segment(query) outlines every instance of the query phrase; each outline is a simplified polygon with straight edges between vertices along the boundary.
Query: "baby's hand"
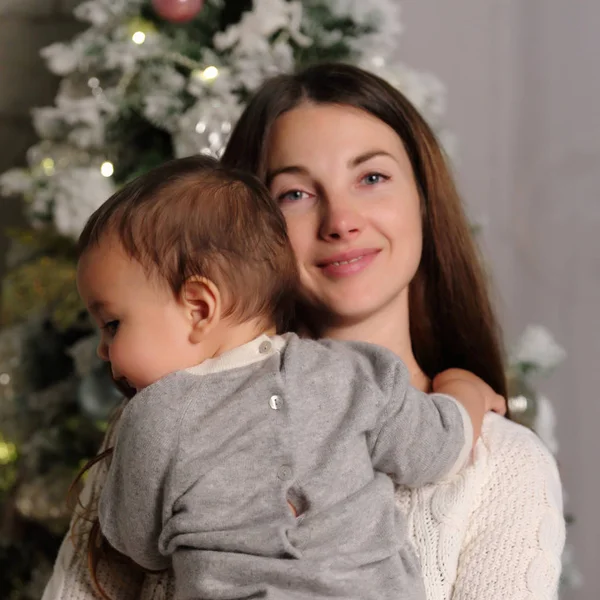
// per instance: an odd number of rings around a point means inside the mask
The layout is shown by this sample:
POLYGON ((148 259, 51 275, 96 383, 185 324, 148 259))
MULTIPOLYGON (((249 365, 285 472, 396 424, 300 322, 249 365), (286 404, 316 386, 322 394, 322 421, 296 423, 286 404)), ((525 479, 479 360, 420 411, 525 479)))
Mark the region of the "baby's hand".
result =
POLYGON ((498 394, 485 382, 482 379, 470 372, 462 369, 454 368, 442 372, 433 379, 432 386, 434 392, 452 394, 449 388, 453 387, 452 382, 460 382, 473 385, 477 390, 483 399, 486 412, 491 411, 495 412, 503 416, 506 414, 506 400, 502 396, 498 394))

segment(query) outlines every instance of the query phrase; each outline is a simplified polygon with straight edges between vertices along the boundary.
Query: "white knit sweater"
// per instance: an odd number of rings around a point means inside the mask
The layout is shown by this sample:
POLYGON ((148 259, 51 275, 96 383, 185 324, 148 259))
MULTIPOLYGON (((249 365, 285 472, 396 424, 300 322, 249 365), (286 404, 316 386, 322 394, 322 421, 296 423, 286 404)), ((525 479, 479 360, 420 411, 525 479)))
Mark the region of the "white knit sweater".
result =
MULTIPOLYGON (((546 448, 531 431, 494 414, 485 417, 481 438, 475 449, 471 463, 457 475, 443 483, 415 489, 401 489, 397 491, 398 504, 407 515, 413 543, 420 557, 428 600, 548 600, 556 598, 565 533, 561 487, 555 461, 546 448)), ((68 537, 64 540, 53 573, 42 600, 97 600, 101 598, 90 585, 86 555, 75 535, 76 549, 68 537)), ((139 576, 129 568, 113 564, 110 569, 100 569, 99 576, 107 593, 115 600, 170 600, 173 596, 173 580, 168 574, 139 576)), ((106 467, 98 467, 86 484, 85 496, 95 495, 106 473, 106 467)))

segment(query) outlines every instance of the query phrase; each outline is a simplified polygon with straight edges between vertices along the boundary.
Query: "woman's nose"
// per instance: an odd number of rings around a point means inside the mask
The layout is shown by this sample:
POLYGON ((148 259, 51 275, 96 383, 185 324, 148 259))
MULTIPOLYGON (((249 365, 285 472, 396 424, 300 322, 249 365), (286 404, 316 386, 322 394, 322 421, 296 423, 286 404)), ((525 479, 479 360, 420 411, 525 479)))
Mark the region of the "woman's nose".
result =
POLYGON ((331 241, 350 240, 360 234, 364 226, 364 218, 351 202, 342 200, 325 202, 321 220, 320 235, 322 239, 331 241))

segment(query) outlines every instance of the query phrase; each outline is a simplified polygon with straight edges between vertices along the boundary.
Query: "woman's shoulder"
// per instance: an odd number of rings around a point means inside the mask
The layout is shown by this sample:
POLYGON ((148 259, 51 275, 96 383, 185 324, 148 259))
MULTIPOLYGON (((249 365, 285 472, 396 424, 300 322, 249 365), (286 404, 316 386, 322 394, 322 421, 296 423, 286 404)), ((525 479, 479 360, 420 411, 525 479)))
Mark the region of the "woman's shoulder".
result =
POLYGON ((507 418, 491 412, 484 417, 481 435, 481 442, 490 454, 494 454, 500 461, 506 453, 513 455, 516 452, 525 453, 524 458, 529 458, 555 464, 555 459, 547 447, 535 433, 530 429, 507 418))
POLYGON ((553 497, 553 502, 562 504, 562 490, 556 460, 547 447, 533 431, 506 418, 490 412, 484 419, 481 436, 476 449, 474 463, 485 458, 486 465, 485 472, 487 481, 506 488, 519 489, 530 488, 540 483, 553 497))
POLYGON ((495 414, 488 414, 485 419, 481 437, 476 447, 473 463, 470 467, 479 473, 480 484, 474 494, 459 560, 453 598, 555 598, 565 536, 561 485, 555 459, 541 440, 530 430, 495 414))

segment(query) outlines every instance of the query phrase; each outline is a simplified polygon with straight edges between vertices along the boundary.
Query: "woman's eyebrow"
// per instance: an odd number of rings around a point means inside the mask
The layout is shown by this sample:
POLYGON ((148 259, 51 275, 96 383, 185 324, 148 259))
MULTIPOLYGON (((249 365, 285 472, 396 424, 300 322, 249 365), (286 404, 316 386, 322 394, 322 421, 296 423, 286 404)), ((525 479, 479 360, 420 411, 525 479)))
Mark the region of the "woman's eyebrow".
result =
POLYGON ((353 168, 375 157, 380 156, 386 156, 392 159, 397 162, 397 159, 390 153, 386 151, 378 149, 374 149, 361 154, 356 157, 349 160, 348 163, 348 167, 353 168))
POLYGON ((288 165, 271 170, 267 172, 266 179, 266 183, 267 187, 269 186, 275 177, 281 174, 286 173, 308 175, 308 169, 304 167, 297 165, 288 165))

